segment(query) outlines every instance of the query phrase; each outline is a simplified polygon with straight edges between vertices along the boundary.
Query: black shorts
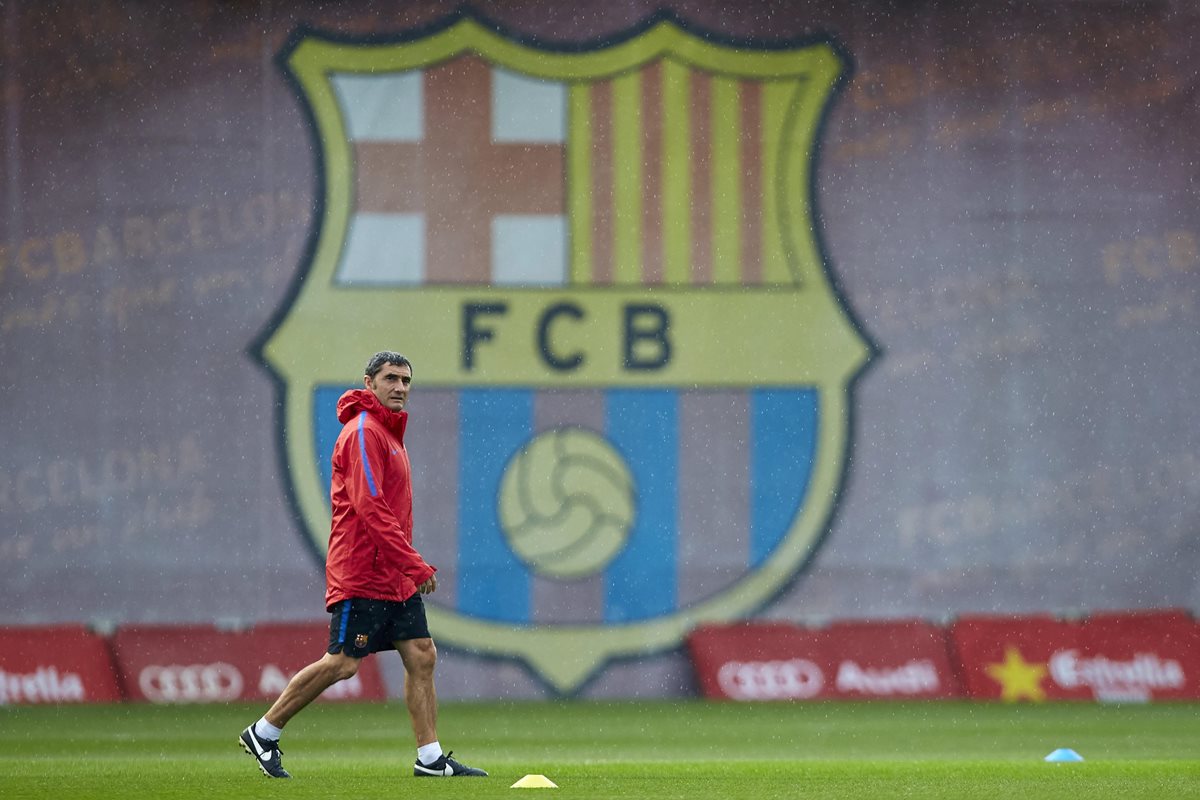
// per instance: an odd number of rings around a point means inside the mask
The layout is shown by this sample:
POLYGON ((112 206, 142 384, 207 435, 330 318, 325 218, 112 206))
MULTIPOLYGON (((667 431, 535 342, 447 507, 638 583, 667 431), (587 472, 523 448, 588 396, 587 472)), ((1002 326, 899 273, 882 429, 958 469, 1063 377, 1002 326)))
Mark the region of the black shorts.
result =
POLYGON ((343 653, 355 658, 362 658, 371 653, 393 649, 396 641, 430 637, 421 593, 416 593, 404 602, 355 598, 338 602, 331 606, 330 640, 327 652, 331 654, 343 653))

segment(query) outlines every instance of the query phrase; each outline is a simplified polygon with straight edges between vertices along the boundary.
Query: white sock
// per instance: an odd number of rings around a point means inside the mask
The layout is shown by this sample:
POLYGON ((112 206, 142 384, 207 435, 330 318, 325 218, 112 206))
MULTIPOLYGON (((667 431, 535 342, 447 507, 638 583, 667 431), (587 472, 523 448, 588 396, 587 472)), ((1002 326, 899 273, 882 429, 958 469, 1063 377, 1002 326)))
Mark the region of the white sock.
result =
POLYGON ((254 728, 255 733, 261 738, 276 741, 279 739, 282 733, 282 729, 271 724, 264 717, 255 723, 254 728))
POLYGON ((417 754, 418 761, 423 764, 431 764, 442 756, 442 749, 438 740, 434 742, 418 747, 417 754))

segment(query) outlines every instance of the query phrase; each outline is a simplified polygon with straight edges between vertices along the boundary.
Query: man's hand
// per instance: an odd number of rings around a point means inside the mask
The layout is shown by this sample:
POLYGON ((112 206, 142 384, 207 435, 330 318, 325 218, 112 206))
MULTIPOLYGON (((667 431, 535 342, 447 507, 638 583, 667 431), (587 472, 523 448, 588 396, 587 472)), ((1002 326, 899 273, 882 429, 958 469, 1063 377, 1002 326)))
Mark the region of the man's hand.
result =
POLYGON ((436 574, 432 575, 418 587, 418 591, 423 595, 433 593, 436 589, 436 574))

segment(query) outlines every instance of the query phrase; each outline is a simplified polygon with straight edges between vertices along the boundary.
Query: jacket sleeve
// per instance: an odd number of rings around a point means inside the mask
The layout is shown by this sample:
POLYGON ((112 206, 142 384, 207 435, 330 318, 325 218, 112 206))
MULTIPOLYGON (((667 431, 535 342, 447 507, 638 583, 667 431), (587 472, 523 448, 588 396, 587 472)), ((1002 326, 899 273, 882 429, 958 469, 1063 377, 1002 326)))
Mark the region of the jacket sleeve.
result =
POLYGON ((411 544, 411 533, 403 530, 400 520, 383 495, 380 484, 387 446, 377 433, 360 427, 349 442, 346 450, 347 466, 345 473, 345 486, 355 510, 365 524, 369 535, 383 558, 399 566, 400 570, 418 587, 430 578, 436 570, 424 560, 411 544))

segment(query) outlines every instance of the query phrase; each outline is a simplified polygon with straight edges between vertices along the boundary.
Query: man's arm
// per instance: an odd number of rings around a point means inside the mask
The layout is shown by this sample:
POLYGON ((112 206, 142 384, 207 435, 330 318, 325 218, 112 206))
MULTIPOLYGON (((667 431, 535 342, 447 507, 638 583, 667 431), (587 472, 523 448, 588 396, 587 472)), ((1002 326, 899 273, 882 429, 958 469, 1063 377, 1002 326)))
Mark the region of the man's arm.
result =
POLYGON ((435 571, 411 545, 410 536, 404 531, 398 518, 382 494, 379 481, 387 447, 375 433, 361 426, 347 443, 347 468, 344 472, 345 486, 355 510, 363 520, 374 543, 385 557, 399 565, 401 570, 416 586, 421 587, 431 580, 435 571))

